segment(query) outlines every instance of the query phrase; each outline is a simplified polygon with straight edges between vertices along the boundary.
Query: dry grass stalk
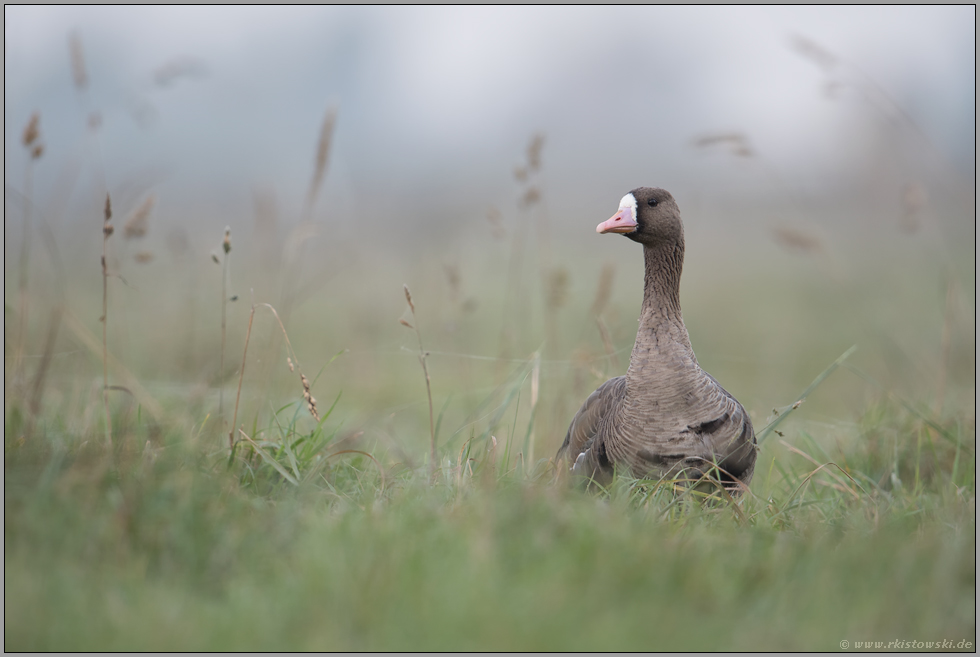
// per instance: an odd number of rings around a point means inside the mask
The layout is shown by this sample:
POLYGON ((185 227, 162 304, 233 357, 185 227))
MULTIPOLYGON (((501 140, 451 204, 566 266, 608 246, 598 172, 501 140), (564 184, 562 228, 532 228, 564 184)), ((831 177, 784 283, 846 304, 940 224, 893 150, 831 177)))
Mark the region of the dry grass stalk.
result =
POLYGON ((149 225, 149 217, 155 205, 155 197, 150 195, 134 210, 123 226, 123 237, 129 239, 142 238, 147 234, 149 225))
POLYGON ((775 240, 779 245, 792 250, 796 250, 805 253, 823 252, 823 244, 819 238, 802 230, 786 226, 777 226, 772 229, 772 233, 775 240))
POLYGON ((430 465, 429 470, 430 480, 434 479, 437 459, 433 404, 431 392, 431 385, 430 376, 427 367, 426 359, 429 353, 424 350, 419 330, 417 326, 417 319, 415 315, 415 309, 412 296, 408 286, 405 283, 404 288, 405 297, 411 311, 415 326, 403 319, 398 320, 402 325, 414 330, 418 339, 419 349, 419 361, 422 366, 425 377, 428 401, 430 422, 430 465))
POLYGON ((731 149, 731 153, 737 157, 752 158, 755 154, 749 143, 748 137, 742 133, 734 132, 732 133, 722 133, 703 135, 694 139, 692 144, 697 148, 704 149, 712 147, 717 145, 722 146, 727 146, 731 149))
MULTIPOLYGON (((526 307, 525 288, 521 284, 524 265, 524 253, 531 221, 524 217, 518 223, 512 239, 505 290, 506 294, 500 337, 500 358, 510 358, 512 342, 520 340, 520 336, 527 332, 529 312, 526 307)), ((538 211, 536 226, 540 291, 546 302, 550 272, 548 241, 549 237, 544 210, 541 203, 542 195, 540 188, 535 185, 536 173, 541 169, 541 154, 544 144, 544 136, 539 133, 533 135, 526 150, 526 162, 514 170, 515 178, 521 187, 517 203, 519 210, 528 211, 537 205, 538 211)), ((554 338, 554 314, 549 312, 545 316, 546 333, 550 338, 554 338)), ((548 339, 549 348, 554 348, 556 340, 548 339)), ((497 216, 491 215, 491 224, 495 223, 497 216)), ((501 228, 500 237, 504 234, 501 228)))
POLYGON ((443 266, 449 288, 449 292, 450 302, 454 305, 456 304, 459 298, 461 284, 459 268, 456 264, 447 264, 443 266))
POLYGON ((51 312, 42 358, 34 377, 29 405, 31 416, 31 426, 40 413, 46 374, 50 365, 64 309, 63 303, 59 303, 51 312))
POLYGON ((85 64, 83 48, 81 39, 77 33, 74 32, 69 35, 69 45, 70 57, 73 80, 76 87, 79 91, 84 91, 87 86, 88 80, 85 64))
POLYGON ((180 57, 167 62, 153 72, 153 79, 156 84, 163 87, 168 86, 176 79, 183 77, 200 77, 206 75, 207 69, 203 61, 190 57, 180 57))
POLYGON ((34 112, 31 116, 26 126, 22 135, 22 142, 25 147, 26 148, 30 149, 39 137, 39 112, 34 112))
POLYGON ((110 195, 107 191, 104 212, 103 239, 103 249, 101 261, 101 265, 103 280, 103 313, 101 318, 103 343, 103 372, 104 376, 103 395, 105 415, 106 446, 111 449, 112 445, 111 420, 109 409, 108 395, 109 391, 108 378, 107 320, 107 283, 108 279, 107 260, 107 248, 108 240, 115 230, 111 221, 112 215, 110 195))
POLYGON ((537 415, 537 410, 540 393, 540 382, 541 356, 540 352, 535 352, 533 356, 533 362, 531 374, 531 395, 530 420, 531 424, 528 431, 521 454, 523 465, 526 471, 528 462, 534 462, 534 446, 536 442, 534 421, 537 415))
POLYGON ((548 279, 546 298, 547 307, 552 311, 560 309, 566 303, 569 283, 569 276, 567 270, 561 266, 553 270, 548 279))
POLYGON ((600 315, 595 315, 596 323, 607 355, 613 366, 614 370, 619 370, 619 363, 610 336, 608 329, 600 315))
POLYGON ((540 133, 536 133, 532 137, 527 149, 528 171, 535 172, 541 169, 541 155, 545 141, 544 135, 540 133))
POLYGON ((594 301, 591 308, 591 313, 595 316, 601 315, 605 308, 611 295, 615 274, 615 266, 609 263, 605 263, 601 271, 594 301))
POLYGON ((57 338, 65 308, 65 301, 67 282, 67 278, 62 258, 55 239, 54 234, 46 222, 41 221, 40 232, 42 243, 47 249, 54 270, 56 301, 50 315, 41 361, 35 373, 29 403, 30 417, 28 434, 32 434, 35 421, 40 415, 46 378, 52 359, 57 338))
MULTIPOLYGON (((308 409, 313 418, 318 422, 321 420, 317 410, 315 398, 312 396, 308 379, 301 372, 300 376, 303 389, 303 396, 307 404, 308 409)), ((292 372, 292 366, 290 368, 292 372)))
POLYGON ((814 63, 821 68, 828 72, 834 69, 839 63, 839 59, 832 53, 813 41, 800 35, 793 35, 791 38, 791 47, 800 55, 814 63))
POLYGON ((224 357, 226 340, 226 311, 228 299, 227 289, 228 277, 228 263, 230 256, 231 247, 230 228, 226 226, 222 247, 224 254, 222 258, 222 293, 221 316, 221 342, 219 362, 219 416, 223 418, 224 361, 224 357))
POLYGON ((941 337, 941 356, 940 367, 937 385, 937 395, 934 407, 934 415, 939 416, 943 408, 950 352, 954 305, 956 300, 956 293, 954 279, 950 276, 947 283, 947 289, 943 327, 941 337))
POLYGON ((266 307, 271 311, 281 329, 287 348, 287 361, 290 371, 298 370, 303 390, 303 396, 312 417, 319 423, 320 417, 316 405, 316 401, 311 392, 311 385, 308 379, 304 375, 283 323, 277 311, 270 303, 256 303, 253 299, 246 333, 241 366, 231 429, 228 435, 230 449, 235 447, 235 428, 239 408, 241 391, 244 378, 246 360, 251 331, 256 309, 260 307, 266 307))
POLYGON ((538 203, 542 197, 539 189, 533 186, 527 188, 521 198, 521 204, 525 207, 530 207, 538 203))
POLYGON ((22 134, 22 143, 30 156, 26 168, 24 197, 25 195, 24 217, 18 276, 19 304, 18 335, 13 368, 15 381, 21 381, 23 373, 23 355, 26 349, 27 329, 27 321, 29 310, 28 285, 32 231, 33 191, 33 174, 34 164, 43 152, 43 147, 40 143, 39 113, 33 112, 22 134))
POLYGON ((249 345, 250 335, 255 313, 256 306, 254 300, 251 309, 244 344, 242 362, 237 390, 232 424, 228 436, 229 444, 229 448, 233 450, 235 443, 234 437, 241 392, 245 369, 248 345, 249 345))
POLYGON ((503 225, 500 211, 495 207, 490 207, 487 213, 487 219, 491 226, 491 233, 494 238, 500 240, 504 239, 506 236, 506 232, 503 225))
POLYGON ((324 117, 318 142, 316 156, 314 172, 307 198, 307 212, 311 213, 327 169, 328 159, 332 136, 336 120, 336 108, 330 107, 324 117))

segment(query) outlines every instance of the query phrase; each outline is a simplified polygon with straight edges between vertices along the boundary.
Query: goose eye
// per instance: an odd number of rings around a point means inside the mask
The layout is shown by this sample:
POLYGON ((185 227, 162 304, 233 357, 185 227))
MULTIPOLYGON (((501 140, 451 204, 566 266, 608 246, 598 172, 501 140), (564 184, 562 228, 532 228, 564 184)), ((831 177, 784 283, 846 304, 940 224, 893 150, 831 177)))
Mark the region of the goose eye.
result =
POLYGON ((648 205, 652 207, 657 206, 659 202, 656 198, 652 198, 648 200, 648 205))

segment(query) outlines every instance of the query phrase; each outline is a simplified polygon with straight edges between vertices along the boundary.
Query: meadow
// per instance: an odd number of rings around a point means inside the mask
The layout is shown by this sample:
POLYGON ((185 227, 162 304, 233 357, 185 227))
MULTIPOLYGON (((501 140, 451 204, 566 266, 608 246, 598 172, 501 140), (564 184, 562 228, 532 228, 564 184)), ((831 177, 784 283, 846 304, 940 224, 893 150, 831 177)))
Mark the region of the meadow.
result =
MULTIPOLYGON (((838 216, 823 234, 757 222, 749 232, 718 222, 719 204, 681 202, 689 249, 680 295, 699 363, 746 405, 760 438, 759 464, 749 492, 742 497, 619 475, 608 490, 588 491, 570 481, 554 456, 573 413, 593 388, 627 367, 642 290, 642 259, 636 244, 592 231, 600 216, 559 222, 548 213, 548 185, 535 183, 542 143, 531 142, 511 206, 474 214, 450 236, 361 235, 311 211, 324 171, 317 169, 304 215, 276 225, 258 204, 252 217, 224 216, 197 230, 153 232, 153 201, 131 195, 105 209, 100 195, 88 192, 88 215, 57 224, 35 212, 29 184, 8 197, 4 235, 17 244, 28 226, 34 241, 5 262, 5 650, 836 650, 867 642, 951 642, 975 650, 975 249, 971 207, 953 195, 937 196, 911 229, 900 206, 804 206, 804 217, 838 216)), ((760 206, 741 206, 736 217, 754 216, 760 206)))

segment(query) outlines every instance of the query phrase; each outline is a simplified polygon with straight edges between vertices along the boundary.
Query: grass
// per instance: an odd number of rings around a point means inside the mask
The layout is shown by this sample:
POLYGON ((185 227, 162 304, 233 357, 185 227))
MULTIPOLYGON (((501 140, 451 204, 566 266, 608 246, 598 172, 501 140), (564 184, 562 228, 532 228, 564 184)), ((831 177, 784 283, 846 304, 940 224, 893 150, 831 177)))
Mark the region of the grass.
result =
POLYGON ((132 440, 117 452, 115 469, 95 444, 7 443, 5 493, 5 649, 18 650, 832 650, 844 639, 975 638, 975 500, 972 473, 952 482, 948 474, 949 448, 934 444, 942 468, 925 468, 912 451, 882 449, 880 435, 910 430, 918 420, 896 408, 872 409, 859 425, 867 438, 862 449, 826 455, 808 438, 797 451, 764 450, 754 490, 740 505, 716 496, 706 501, 660 484, 619 478, 604 496, 555 485, 548 467, 531 476, 491 469, 485 457, 462 480, 446 467, 438 484, 430 487, 427 476, 390 466, 386 483, 371 456, 350 453, 324 458, 337 450, 337 433, 324 431, 330 412, 311 429, 300 402, 279 409, 253 452, 237 454, 231 466, 206 433, 153 435, 152 426, 116 423, 132 440), (815 472, 811 459, 834 458, 843 468, 815 472))

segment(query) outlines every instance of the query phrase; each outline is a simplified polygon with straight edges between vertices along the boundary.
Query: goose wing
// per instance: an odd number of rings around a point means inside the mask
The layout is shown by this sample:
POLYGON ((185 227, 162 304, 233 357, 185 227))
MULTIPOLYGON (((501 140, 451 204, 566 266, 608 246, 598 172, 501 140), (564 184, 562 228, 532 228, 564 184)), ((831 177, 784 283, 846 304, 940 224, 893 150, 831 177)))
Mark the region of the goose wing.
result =
POLYGON ((706 394, 698 413, 699 420, 689 425, 688 429, 699 435, 702 442, 709 448, 713 458, 725 475, 738 479, 747 485, 753 473, 756 459, 756 443, 754 429, 748 414, 742 405, 709 374, 705 372, 708 382, 706 394))
POLYGON ((626 376, 620 376, 607 380, 588 397, 572 420, 565 439, 557 455, 558 460, 566 456, 573 462, 586 449, 599 430, 600 422, 623 400, 626 390, 626 376))

